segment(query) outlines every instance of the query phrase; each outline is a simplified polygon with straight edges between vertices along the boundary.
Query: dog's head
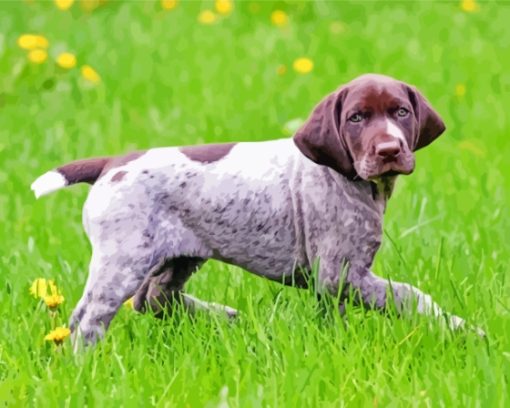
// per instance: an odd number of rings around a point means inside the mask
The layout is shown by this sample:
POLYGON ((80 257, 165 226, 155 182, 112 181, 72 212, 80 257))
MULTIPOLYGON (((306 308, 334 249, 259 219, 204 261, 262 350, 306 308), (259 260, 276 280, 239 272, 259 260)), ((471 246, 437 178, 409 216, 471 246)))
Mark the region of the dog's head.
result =
POLYGON ((385 175, 408 174, 414 170, 415 161, 413 152, 427 145, 444 132, 445 126, 442 120, 422 95, 414 87, 386 76, 369 74, 359 77, 328 96, 316 107, 308 120, 298 131, 294 137, 294 141, 303 154, 318 164, 329 166, 344 175, 352 179, 357 176, 365 180, 371 180, 385 175))

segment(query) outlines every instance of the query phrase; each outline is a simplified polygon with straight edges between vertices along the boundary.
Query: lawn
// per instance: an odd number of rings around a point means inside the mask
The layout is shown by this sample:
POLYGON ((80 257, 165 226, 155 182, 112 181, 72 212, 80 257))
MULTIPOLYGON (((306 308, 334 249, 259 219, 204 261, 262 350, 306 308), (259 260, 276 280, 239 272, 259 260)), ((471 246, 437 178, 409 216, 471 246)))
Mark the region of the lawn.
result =
POLYGON ((189 406, 193 407, 354 406, 420 406, 507 407, 510 400, 510 217, 510 118, 510 5, 496 2, 238 2, 215 5, 214 1, 164 2, 77 1, 66 11, 51 2, 27 1, 0 2, 0 260, 0 400, 8 406, 189 406), (412 283, 433 296, 444 308, 483 328, 488 334, 485 342, 472 333, 448 333, 428 318, 418 317, 400 319, 349 308, 346 318, 317 307, 313 292, 281 286, 222 263, 209 261, 187 284, 188 293, 238 308, 243 315, 235 322, 203 314, 192 319, 180 310, 164 321, 122 307, 101 345, 74 356, 68 340, 58 347, 43 338, 56 325, 65 325, 83 290, 91 250, 81 225, 81 209, 89 187, 80 185, 36 201, 29 188, 31 181, 47 170, 71 160, 96 155, 115 154, 152 147, 222 141, 266 140, 290 136, 324 94, 364 72, 382 72, 418 86, 446 120, 447 132, 429 147, 417 153, 417 168, 411 176, 401 177, 386 213, 384 241, 373 270, 383 276, 412 283), (65 299, 57 312, 51 314, 45 304, 31 295, 28 288, 36 278, 54 279, 65 299), (32 47, 34 39, 18 40, 24 34, 43 35, 49 47, 39 37, 37 53, 18 46, 32 47))

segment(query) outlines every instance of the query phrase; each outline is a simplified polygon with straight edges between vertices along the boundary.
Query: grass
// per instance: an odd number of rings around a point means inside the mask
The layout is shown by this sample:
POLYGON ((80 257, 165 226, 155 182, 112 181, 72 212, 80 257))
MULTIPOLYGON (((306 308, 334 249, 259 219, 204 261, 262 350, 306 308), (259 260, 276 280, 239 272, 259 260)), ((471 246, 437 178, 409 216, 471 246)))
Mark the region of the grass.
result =
POLYGON ((213 2, 181 2, 172 11, 164 11, 158 2, 109 2, 88 13, 75 3, 69 11, 59 11, 52 2, 1 2, 0 7, 0 239, 2 246, 0 257, 0 401, 9 406, 389 406, 508 406, 510 392, 509 209, 510 203, 509 137, 510 73, 510 6, 482 1, 477 12, 464 12, 457 3, 307 2, 236 2, 232 13, 207 26, 196 21, 200 10, 214 8, 213 2), (148 147, 220 141, 270 139, 286 136, 326 93, 363 72, 385 73, 419 86, 444 118, 449 130, 437 142, 418 153, 416 173, 400 179, 385 216, 385 241, 373 268, 379 275, 412 283, 430 294, 446 309, 486 329, 488 336, 486 343, 471 333, 450 334, 425 318, 398 319, 352 309, 343 320, 333 311, 319 313, 312 291, 286 288, 217 262, 209 262, 190 280, 187 291, 201 298, 228 304, 241 310, 242 316, 235 324, 207 315, 191 319, 180 311, 164 322, 123 308, 113 322, 105 340, 93 350, 73 357, 68 343, 58 349, 42 340, 52 325, 46 308, 29 295, 28 287, 36 277, 54 278, 66 297, 58 319, 65 323, 80 296, 87 274, 89 247, 81 225, 81 210, 88 188, 81 185, 35 202, 28 187, 35 177, 56 165, 87 156, 119 153, 148 147), (26 52, 16 46, 17 37, 25 33, 41 33, 50 40, 49 59, 39 66, 27 61, 26 52), (68 71, 55 65, 54 58, 62 51, 75 52, 79 66, 68 71), (87 84, 77 68, 86 62, 102 76, 99 85, 87 84), (294 59, 308 56, 315 64, 312 72, 303 76, 292 69, 294 59), (272 26, 270 13, 279 8, 290 16, 287 27, 272 26))

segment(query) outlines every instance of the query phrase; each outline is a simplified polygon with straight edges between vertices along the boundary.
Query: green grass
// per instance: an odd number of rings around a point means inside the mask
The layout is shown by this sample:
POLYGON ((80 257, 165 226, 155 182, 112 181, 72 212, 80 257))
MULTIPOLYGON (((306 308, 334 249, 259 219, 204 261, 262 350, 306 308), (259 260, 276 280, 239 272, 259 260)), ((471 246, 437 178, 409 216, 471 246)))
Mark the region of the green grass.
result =
POLYGON ((172 11, 164 12, 158 2, 111 2, 88 13, 75 4, 69 12, 59 11, 51 2, 0 2, 0 270, 0 400, 10 406, 319 406, 507 406, 510 400, 510 284, 508 279, 510 252, 510 148, 508 107, 510 103, 510 7, 501 3, 481 3, 478 13, 464 13, 457 3, 300 3, 236 2, 233 13, 210 26, 197 23, 199 10, 213 7, 212 1, 181 3, 172 11), (164 322, 123 308, 114 320, 105 340, 93 350, 73 357, 68 342, 60 350, 42 340, 52 325, 47 311, 27 291, 33 278, 54 278, 66 297, 58 321, 66 322, 85 285, 90 248, 81 225, 81 210, 88 188, 82 185, 35 201, 28 187, 35 177, 56 165, 87 156, 119 153, 147 147, 238 140, 260 140, 288 136, 288 122, 305 117, 326 93, 365 71, 385 73, 419 86, 443 117, 449 130, 435 143, 417 154, 416 173, 400 179, 385 216, 385 241, 373 268, 379 275, 412 283, 433 296, 444 308, 484 328, 489 335, 486 343, 471 333, 450 334, 425 318, 398 319, 351 309, 343 321, 334 311, 320 314, 312 292, 283 287, 224 264, 209 262, 190 280, 187 291, 199 297, 231 305, 243 313, 236 323, 202 314, 193 319, 180 312, 164 322), (20 34, 33 32, 45 35, 50 40, 49 59, 41 65, 30 64, 15 42, 20 34), (77 54, 78 64, 93 65, 103 80, 96 86, 87 86, 78 67, 68 71, 55 66, 54 57, 65 49, 77 54), (292 71, 292 62, 303 55, 314 60, 314 71, 304 76, 292 71), (273 9, 285 9, 291 20, 286 28, 272 26, 269 16, 273 9), (465 95, 455 95, 458 84, 465 85, 465 95), (282 76, 276 72, 281 64, 288 68, 282 76))

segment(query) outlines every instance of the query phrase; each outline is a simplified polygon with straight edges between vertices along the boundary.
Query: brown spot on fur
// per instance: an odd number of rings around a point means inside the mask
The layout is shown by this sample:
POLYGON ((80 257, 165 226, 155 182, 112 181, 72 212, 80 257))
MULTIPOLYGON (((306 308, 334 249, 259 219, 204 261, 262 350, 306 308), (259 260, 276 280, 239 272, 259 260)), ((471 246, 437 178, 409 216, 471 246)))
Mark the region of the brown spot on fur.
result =
POLYGON ((79 160, 57 168, 57 171, 65 177, 68 185, 81 182, 85 182, 91 184, 95 182, 100 175, 103 169, 110 159, 105 157, 101 158, 96 158, 79 160))
POLYGON ((200 162, 205 163, 211 163, 219 160, 226 156, 230 151, 236 143, 226 143, 222 144, 211 144, 195 146, 189 146, 178 149, 191 160, 200 162))
POLYGON ((92 158, 75 161, 57 168, 56 170, 65 177, 68 186, 69 185, 82 182, 93 184, 107 172, 113 168, 122 166, 123 165, 142 156, 146 152, 133 152, 122 156, 112 157, 92 158))
POLYGON ((126 171, 120 171, 116 173, 115 174, 111 179, 112 183, 113 182, 121 181, 127 173, 126 171))
POLYGON ((137 159, 145 153, 145 151, 135 151, 137 152, 132 152, 122 156, 112 157, 104 167, 99 177, 100 177, 107 173, 107 172, 113 168, 122 166, 133 160, 137 159))

